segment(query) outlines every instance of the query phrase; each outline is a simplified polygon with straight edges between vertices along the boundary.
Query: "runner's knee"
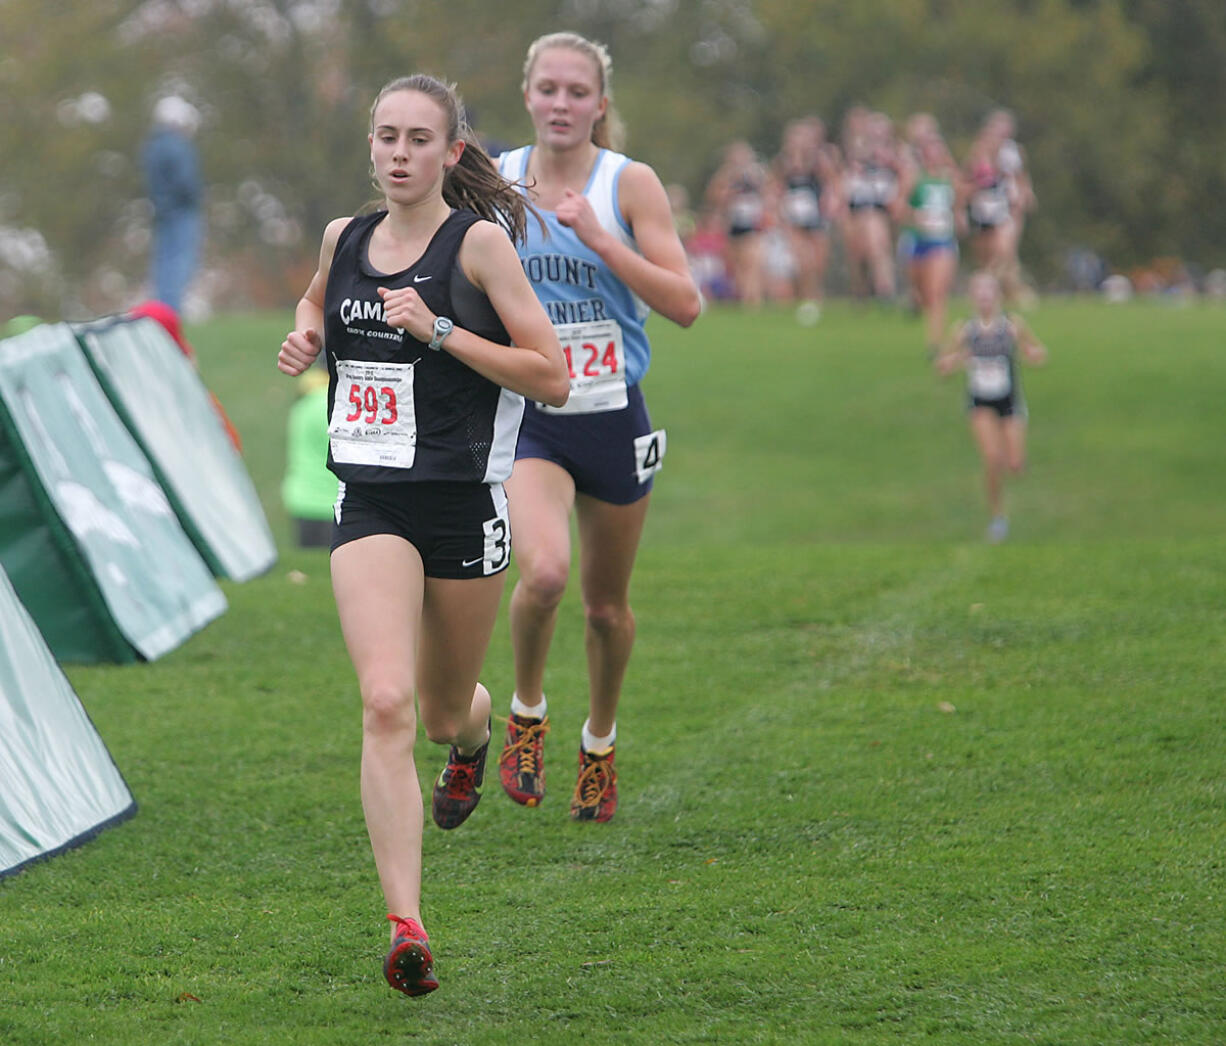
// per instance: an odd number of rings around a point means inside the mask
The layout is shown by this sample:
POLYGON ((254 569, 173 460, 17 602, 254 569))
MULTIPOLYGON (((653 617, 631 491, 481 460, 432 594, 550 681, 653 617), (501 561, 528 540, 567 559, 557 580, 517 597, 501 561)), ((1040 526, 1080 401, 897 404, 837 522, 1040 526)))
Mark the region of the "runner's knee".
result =
POLYGON ((372 734, 388 734, 406 731, 412 733, 416 730, 412 685, 390 678, 362 683, 361 689, 363 705, 363 730, 372 734))
POLYGON ((584 611, 586 623, 593 632, 602 635, 610 635, 626 630, 633 630, 635 621, 633 613, 628 604, 605 601, 598 601, 585 604, 584 611))
POLYGON ((538 558, 534 563, 523 565, 519 584, 530 602, 541 609, 553 609, 559 605, 567 588, 569 573, 569 563, 558 557, 547 556, 538 558))

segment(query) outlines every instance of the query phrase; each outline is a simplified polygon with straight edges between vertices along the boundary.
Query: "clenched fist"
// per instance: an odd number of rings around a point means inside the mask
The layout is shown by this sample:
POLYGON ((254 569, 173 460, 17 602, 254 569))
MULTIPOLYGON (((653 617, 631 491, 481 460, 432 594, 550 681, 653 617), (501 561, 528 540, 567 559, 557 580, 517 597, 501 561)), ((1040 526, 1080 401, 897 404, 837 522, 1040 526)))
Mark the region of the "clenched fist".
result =
POLYGON ((291 376, 300 375, 313 364, 323 347, 322 338, 316 330, 309 328, 301 331, 296 330, 289 333, 283 342, 277 358, 278 369, 291 376))

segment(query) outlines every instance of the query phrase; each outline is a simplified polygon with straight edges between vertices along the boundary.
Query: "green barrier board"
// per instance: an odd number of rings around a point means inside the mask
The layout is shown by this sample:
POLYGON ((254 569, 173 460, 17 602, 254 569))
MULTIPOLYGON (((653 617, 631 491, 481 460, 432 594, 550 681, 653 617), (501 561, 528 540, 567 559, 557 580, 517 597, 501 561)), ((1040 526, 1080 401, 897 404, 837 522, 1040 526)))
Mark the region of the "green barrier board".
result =
POLYGON ((29 863, 81 844, 106 827, 133 815, 137 805, 98 733, 3 571, 0 569, 0 877, 10 875, 29 863))
POLYGON ((243 582, 268 570, 276 561, 276 547, 252 481, 199 375, 168 332, 152 318, 112 319, 75 327, 75 331, 108 397, 148 458, 185 530, 216 576, 243 582))
POLYGON ((104 394, 70 326, 45 325, 0 342, 0 560, 17 593, 59 661, 150 661, 171 650, 226 609, 226 601, 208 568, 184 532, 149 463, 104 394))

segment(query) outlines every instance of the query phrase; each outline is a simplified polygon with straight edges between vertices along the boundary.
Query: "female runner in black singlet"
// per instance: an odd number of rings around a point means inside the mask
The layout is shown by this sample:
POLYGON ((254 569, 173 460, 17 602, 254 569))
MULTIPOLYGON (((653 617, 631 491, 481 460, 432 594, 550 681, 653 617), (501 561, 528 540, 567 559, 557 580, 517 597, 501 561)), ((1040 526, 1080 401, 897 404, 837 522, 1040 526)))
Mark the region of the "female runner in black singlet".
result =
POLYGON ((500 603, 509 552, 508 516, 501 482, 510 472, 524 396, 561 406, 569 395, 568 371, 560 344, 520 265, 507 229, 524 234, 523 198, 501 176, 468 130, 454 87, 416 75, 387 84, 372 106, 369 145, 373 177, 384 198, 380 208, 368 216, 333 220, 324 232, 318 268, 295 311, 295 326, 282 345, 277 365, 285 374, 300 375, 325 350, 330 374, 329 465, 340 479, 330 566, 340 625, 357 675, 363 708, 361 796, 377 871, 394 929, 383 969, 390 986, 411 996, 438 988, 420 910, 423 809, 414 756, 418 709, 428 738, 451 748, 431 797, 433 818, 443 828, 457 827, 478 804, 489 737, 490 696, 478 678, 500 603))
POLYGON ((938 371, 945 376, 960 368, 966 370, 970 426, 981 458, 990 520, 986 538, 995 544, 1006 539, 1009 529, 1003 506, 1003 489, 1005 473, 1019 474, 1025 467, 1027 412, 1018 375, 1018 356, 1036 366, 1046 362, 1047 352, 1020 316, 1004 313, 1001 309, 1001 288, 995 275, 981 271, 972 276, 968 288, 975 315, 955 327, 948 348, 935 360, 938 371))
POLYGON ((810 116, 790 122, 785 129, 782 145, 772 165, 775 188, 771 195, 778 199, 780 217, 786 232, 795 268, 796 316, 801 325, 811 325, 820 319, 825 277, 830 250, 831 216, 838 208, 838 152, 826 139, 825 125, 817 116, 810 116))

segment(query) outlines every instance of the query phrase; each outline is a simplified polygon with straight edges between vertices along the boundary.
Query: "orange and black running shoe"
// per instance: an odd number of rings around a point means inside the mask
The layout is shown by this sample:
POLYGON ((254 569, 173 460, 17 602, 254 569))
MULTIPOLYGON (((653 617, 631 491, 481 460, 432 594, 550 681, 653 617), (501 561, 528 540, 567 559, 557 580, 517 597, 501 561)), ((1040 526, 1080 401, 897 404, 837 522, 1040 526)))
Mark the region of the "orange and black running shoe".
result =
POLYGON ((571 819, 604 822, 612 818, 617 808, 616 772, 614 766, 614 746, 597 753, 585 751, 581 745, 579 755, 579 775, 570 808, 571 819))
POLYGON ((395 935, 383 965, 385 978, 392 988, 410 996, 418 996, 430 993, 440 987, 434 973, 433 959, 428 943, 428 936, 418 921, 389 914, 387 918, 396 924, 395 935))
POLYGON ((550 728, 547 714, 543 719, 520 716, 512 713, 508 720, 506 737, 499 763, 500 778, 503 789, 515 802, 531 807, 538 806, 545 794, 545 771, 543 757, 543 741, 550 728))

